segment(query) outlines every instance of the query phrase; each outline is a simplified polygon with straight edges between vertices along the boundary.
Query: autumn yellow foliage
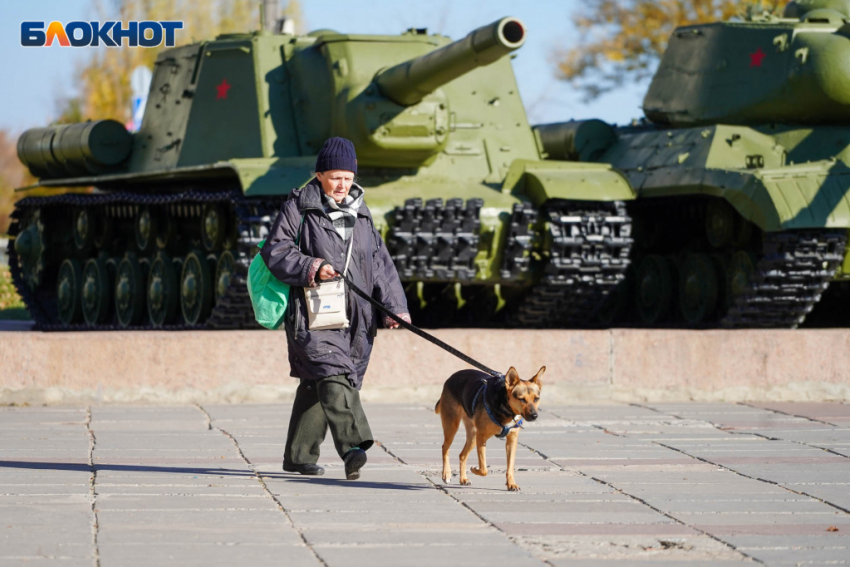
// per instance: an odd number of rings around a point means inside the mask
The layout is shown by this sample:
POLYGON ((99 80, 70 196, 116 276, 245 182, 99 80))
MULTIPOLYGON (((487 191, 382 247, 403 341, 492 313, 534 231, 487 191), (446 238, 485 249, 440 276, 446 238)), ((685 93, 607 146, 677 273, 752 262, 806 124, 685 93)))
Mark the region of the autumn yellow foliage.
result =
POLYGON ((16 148, 17 136, 5 129, 0 129, 0 236, 7 233, 10 221, 9 217, 12 211, 15 201, 23 196, 15 193, 14 189, 30 183, 35 180, 18 160, 16 148))
POLYGON ((586 0, 581 8, 571 17, 579 35, 571 49, 556 49, 555 56, 558 77, 581 89, 589 100, 629 81, 641 81, 651 76, 673 30, 680 26, 776 12, 784 2, 775 0, 586 0))
POLYGON ((0 311, 15 309, 20 309, 24 307, 22 300, 15 290, 11 280, 11 275, 8 266, 0 265, 0 311))

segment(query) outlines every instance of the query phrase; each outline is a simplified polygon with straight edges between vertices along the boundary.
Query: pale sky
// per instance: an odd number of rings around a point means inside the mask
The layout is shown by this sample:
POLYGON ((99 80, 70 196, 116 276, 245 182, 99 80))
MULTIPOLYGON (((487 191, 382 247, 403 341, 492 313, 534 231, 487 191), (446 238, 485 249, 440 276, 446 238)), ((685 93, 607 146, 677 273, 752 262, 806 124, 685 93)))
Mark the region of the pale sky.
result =
MULTIPOLYGON (((516 16, 526 24, 527 40, 513 61, 522 97, 533 124, 587 118, 597 118, 621 124, 642 116, 640 108, 647 85, 630 85, 604 96, 589 104, 583 103, 580 95, 567 84, 555 79, 550 55, 556 46, 568 47, 577 39, 569 17, 581 0, 406 0, 300 0, 308 29, 328 28, 347 33, 395 34, 412 27, 428 27, 429 33, 438 32, 457 40, 476 27, 490 23, 503 16, 516 16)), ((20 46, 20 23, 25 20, 66 22, 94 18, 91 0, 30 0, 23 2, 5 0, 0 3, 0 60, 3 81, 0 85, 0 126, 18 132, 31 127, 46 125, 56 115, 55 102, 57 96, 72 96, 74 92, 75 63, 86 57, 92 48, 24 48, 20 46)))

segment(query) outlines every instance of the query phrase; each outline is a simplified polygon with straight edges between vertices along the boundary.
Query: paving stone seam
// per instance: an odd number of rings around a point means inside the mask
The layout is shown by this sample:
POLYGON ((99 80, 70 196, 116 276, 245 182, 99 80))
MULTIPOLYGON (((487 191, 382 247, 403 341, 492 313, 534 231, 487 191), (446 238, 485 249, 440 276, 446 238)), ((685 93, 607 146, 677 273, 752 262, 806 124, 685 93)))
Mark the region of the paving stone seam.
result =
POLYGON ((843 458, 850 458, 850 455, 844 454, 835 450, 828 448, 791 439, 785 439, 777 437, 774 437, 753 431, 748 432, 734 431, 727 431, 715 425, 716 428, 727 433, 744 436, 744 435, 748 435, 771 441, 781 441, 796 444, 810 448, 824 451, 843 458))
MULTIPOLYGON (((750 436, 772 441, 779 441, 788 442, 815 449, 821 450, 843 458, 850 458, 850 456, 839 452, 829 448, 794 440, 768 436, 764 434, 753 431, 735 431, 723 428, 721 424, 708 420, 702 420, 717 430, 727 434, 742 436, 750 436)), ((841 429, 833 424, 805 416, 799 415, 795 415, 771 409, 762 408, 739 402, 738 405, 764 411, 770 411, 782 415, 809 420, 810 421, 827 425, 835 429, 841 429)), ((681 420, 687 419, 673 413, 662 412, 652 406, 635 403, 631 403, 634 407, 639 407, 681 420)))
MULTIPOLYGON (((848 509, 806 492, 796 490, 784 484, 764 478, 751 476, 736 470, 726 465, 716 463, 706 458, 694 455, 689 453, 684 450, 653 440, 652 443, 695 459, 751 480, 768 484, 778 487, 798 495, 807 497, 820 502, 826 505, 836 509, 846 514, 850 514, 850 509, 848 509)), ((719 425, 708 420, 703 420, 716 429, 730 435, 746 435, 759 437, 771 441, 787 441, 779 438, 771 438, 757 433, 747 432, 735 432, 722 429, 719 425)), ((671 412, 662 412, 653 407, 635 403, 629 405, 631 405, 649 410, 678 419, 685 419, 671 412)), ((813 447, 801 442, 800 444, 829 452, 829 450, 818 447, 813 447)))
POLYGON ((79 558, 74 556, 54 555, 22 555, 18 556, 14 555, 4 555, 0 556, 3 560, 18 561, 31 561, 52 560, 62 560, 64 561, 77 559, 79 558))
MULTIPOLYGON (((578 428, 579 422, 575 420, 559 414, 552 410, 548 409, 546 411, 559 419, 575 424, 578 428)), ((594 429, 603 431, 605 433, 618 436, 620 436, 609 430, 603 426, 594 423, 586 422, 594 429)), ((574 432, 578 434, 583 434, 589 432, 593 432, 593 430, 589 430, 585 432, 579 431, 574 432)), ((620 405, 626 405, 624 404, 617 404, 620 405)))
POLYGON ((547 560, 537 556, 521 545, 510 535, 505 532, 492 522, 488 520, 476 511, 466 503, 457 498, 442 486, 431 479, 424 471, 412 466, 396 455, 382 442, 376 440, 375 444, 379 447, 399 463, 407 467, 415 468, 418 473, 437 490, 444 494, 479 519, 479 520, 490 528, 503 535, 510 543, 544 564, 550 567, 557 567, 547 560))
MULTIPOLYGON (((205 492, 201 493, 193 492, 161 492, 157 491, 156 495, 166 497, 182 497, 197 498, 202 500, 207 499, 212 499, 225 498, 237 496, 241 498, 266 498, 266 495, 249 495, 221 492, 223 493, 205 492)), ((143 492, 120 492, 122 493, 109 495, 99 494, 100 500, 113 498, 122 499, 128 497, 144 497, 151 496, 151 493, 143 492)), ((54 494, 27 494, 27 496, 66 496, 69 494, 63 493, 58 493, 54 494)))
POLYGON ((837 425, 829 422, 808 416, 789 413, 773 408, 767 408, 755 406, 745 402, 737 402, 737 405, 748 407, 764 411, 767 411, 778 414, 802 419, 831 426, 835 428, 840 428, 837 425))
MULTIPOLYGON (((845 454, 830 448, 791 439, 786 439, 773 437, 753 431, 747 433, 758 437, 773 441, 777 440, 782 441, 789 442, 816 449, 822 450, 835 455, 845 458, 850 458, 850 455, 845 454)), ((744 403, 737 404, 757 409, 774 412, 780 415, 784 415, 792 417, 805 419, 814 422, 830 426, 834 429, 843 429, 834 424, 806 416, 792 414, 768 408, 761 408, 744 403)), ((722 430, 718 425, 709 421, 714 427, 722 430)), ((730 433, 742 433, 744 432, 727 431, 730 433)))
POLYGON ((798 495, 813 499, 842 512, 846 514, 850 514, 850 510, 838 505, 806 492, 796 490, 784 484, 768 479, 748 475, 724 465, 717 463, 705 458, 690 454, 685 451, 669 445, 659 442, 653 441, 653 443, 696 459, 702 462, 733 473, 747 479, 772 485, 783 489, 798 495))
MULTIPOLYGON (((618 493, 631 499, 680 525, 687 527, 725 546, 745 558, 750 559, 761 564, 765 563, 754 556, 748 554, 731 543, 724 540, 696 526, 691 525, 668 513, 654 506, 645 500, 622 489, 609 482, 586 473, 576 468, 575 471, 580 475, 610 488, 618 493)), ((540 451, 522 443, 518 444, 537 454, 551 463, 563 472, 572 472, 553 461, 546 455, 540 451)), ((626 436, 611 432, 603 427, 592 424, 591 425, 600 429, 609 434, 619 437, 627 438, 626 436)))
POLYGON ((279 498, 274 495, 268 487, 265 481, 255 468, 252 462, 247 458, 235 437, 225 430, 213 425, 211 416, 208 411, 199 404, 193 404, 205 417, 206 425, 209 431, 217 431, 230 439, 240 457, 251 471, 267 496, 275 503, 278 508, 285 516, 290 525, 296 532, 303 543, 321 565, 328 567, 327 563, 318 553, 305 536, 302 529, 297 526, 290 514, 279 498))
POLYGON ((96 445, 96 437, 92 425, 92 416, 91 407, 87 406, 84 424, 87 431, 89 440, 88 447, 87 463, 91 470, 91 474, 89 484, 89 497, 92 516, 92 526, 91 524, 93 556, 94 567, 100 567, 100 558, 98 538, 99 526, 97 503, 97 493, 96 488, 97 470, 95 465, 93 456, 96 445))

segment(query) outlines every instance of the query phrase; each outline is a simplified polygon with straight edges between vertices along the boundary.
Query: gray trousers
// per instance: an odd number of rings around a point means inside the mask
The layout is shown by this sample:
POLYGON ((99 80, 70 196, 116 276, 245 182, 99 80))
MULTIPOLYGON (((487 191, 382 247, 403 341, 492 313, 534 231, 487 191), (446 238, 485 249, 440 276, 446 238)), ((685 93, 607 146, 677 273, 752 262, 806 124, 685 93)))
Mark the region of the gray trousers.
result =
POLYGON ((284 454, 284 464, 292 465, 311 464, 317 463, 320 453, 319 449, 329 427, 336 449, 341 458, 351 449, 355 447, 366 450, 373 445, 372 433, 361 404, 359 393, 349 382, 345 375, 327 377, 317 380, 301 379, 298 387, 293 405, 284 454))

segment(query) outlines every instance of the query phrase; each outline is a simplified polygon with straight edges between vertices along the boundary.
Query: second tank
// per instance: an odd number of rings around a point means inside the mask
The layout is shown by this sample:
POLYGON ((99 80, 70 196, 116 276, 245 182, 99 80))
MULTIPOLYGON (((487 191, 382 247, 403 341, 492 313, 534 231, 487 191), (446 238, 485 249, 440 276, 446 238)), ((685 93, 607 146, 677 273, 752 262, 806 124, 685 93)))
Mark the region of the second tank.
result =
MULTIPOLYGON (((616 129, 598 120, 541 125, 535 128, 550 159, 606 162, 626 176, 639 196, 627 206, 634 221, 634 247, 629 275, 600 312, 600 323, 653 326, 793 328, 802 324, 832 285, 831 295, 843 293, 850 270, 846 247, 850 218, 850 45, 850 3, 846 0, 802 0, 788 4, 782 17, 763 16, 749 21, 732 21, 681 27, 674 32, 644 100, 645 122, 616 129)), ((847 326, 847 300, 820 310, 821 320, 847 326)))

